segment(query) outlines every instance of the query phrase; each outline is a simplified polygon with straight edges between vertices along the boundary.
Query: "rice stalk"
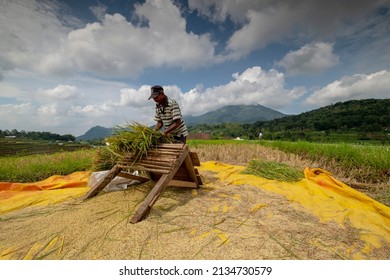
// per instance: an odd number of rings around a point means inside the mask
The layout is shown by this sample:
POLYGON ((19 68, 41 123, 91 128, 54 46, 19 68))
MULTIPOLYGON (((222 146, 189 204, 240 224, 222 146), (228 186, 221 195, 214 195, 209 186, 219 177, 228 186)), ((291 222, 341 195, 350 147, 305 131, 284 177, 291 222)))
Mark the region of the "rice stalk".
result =
POLYGON ((97 152, 96 159, 94 163, 94 170, 107 170, 114 166, 117 162, 122 160, 125 158, 133 158, 133 163, 148 155, 149 151, 156 148, 157 144, 168 143, 173 143, 173 139, 169 136, 164 136, 163 134, 137 122, 133 122, 124 126, 117 126, 114 130, 114 134, 106 139, 107 146, 101 149, 97 152))
POLYGON ((293 182, 301 180, 304 176, 303 172, 292 167, 286 164, 271 161, 267 161, 258 159, 254 159, 249 161, 248 165, 244 172, 244 173, 259 176, 267 179, 280 181, 293 182))

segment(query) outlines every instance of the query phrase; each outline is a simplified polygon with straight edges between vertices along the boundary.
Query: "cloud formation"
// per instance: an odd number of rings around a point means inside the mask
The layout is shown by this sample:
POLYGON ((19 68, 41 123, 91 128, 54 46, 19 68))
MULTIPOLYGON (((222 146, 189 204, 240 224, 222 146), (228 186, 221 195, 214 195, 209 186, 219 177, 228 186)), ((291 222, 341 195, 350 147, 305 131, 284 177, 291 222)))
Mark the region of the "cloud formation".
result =
POLYGON ((287 53, 277 65, 284 68, 288 72, 286 73, 294 75, 301 74, 317 74, 322 72, 330 68, 335 65, 339 62, 339 57, 333 53, 333 44, 322 42, 314 42, 304 46, 296 51, 291 51, 287 53))
POLYGON ((181 96, 181 102, 183 106, 183 110, 190 115, 198 115, 221 108, 228 105, 254 105, 259 104, 277 109, 282 108, 289 103, 303 94, 304 90, 295 88, 290 90, 286 89, 284 83, 284 75, 276 70, 265 71, 260 67, 256 66, 251 68, 246 69, 243 73, 234 73, 232 76, 233 80, 226 84, 215 87, 209 88, 203 91, 199 90, 195 88, 181 96), (197 103, 197 107, 192 105, 197 103))
POLYGON ((130 76, 135 77, 147 68, 171 67, 184 68, 203 67, 218 60, 214 50, 215 44, 207 33, 199 35, 186 31, 186 21, 181 15, 179 9, 168 0, 148 0, 142 5, 136 4, 134 14, 144 23, 138 26, 130 22, 121 14, 106 14, 106 7, 99 5, 90 8, 99 21, 87 24, 82 27, 72 29, 68 26, 63 26, 64 22, 59 17, 57 2, 49 2, 45 5, 38 1, 28 1, 18 0, 14 2, 2 3, 0 7, 7 10, 6 17, 0 17, 0 23, 2 27, 1 37, 7 39, 0 42, 0 61, 3 61, 1 71, 17 67, 26 68, 41 72, 45 74, 70 75, 79 72, 88 72, 104 76, 130 76))
POLYGON ((390 72, 385 70, 379 72, 368 74, 359 74, 344 77, 331 83, 319 90, 313 92, 313 94, 305 100, 305 103, 310 105, 323 106, 338 102, 346 101, 352 99, 357 99, 376 98, 381 99, 390 98, 389 87, 390 89, 390 72))

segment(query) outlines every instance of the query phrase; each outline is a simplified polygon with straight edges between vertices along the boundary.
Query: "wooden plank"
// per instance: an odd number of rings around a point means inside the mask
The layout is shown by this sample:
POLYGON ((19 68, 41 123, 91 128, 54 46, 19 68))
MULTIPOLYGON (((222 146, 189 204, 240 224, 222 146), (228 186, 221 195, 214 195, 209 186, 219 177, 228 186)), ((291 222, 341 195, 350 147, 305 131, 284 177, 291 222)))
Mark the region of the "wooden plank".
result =
POLYGON ((135 213, 130 221, 131 223, 135 223, 140 221, 145 218, 154 204, 173 177, 189 153, 188 146, 185 145, 182 153, 179 157, 174 164, 170 173, 162 175, 158 182, 145 199, 135 213))
POLYGON ((203 182, 199 173, 197 169, 194 170, 196 175, 197 181, 199 185, 203 185, 203 182))
POLYGON ((122 167, 115 165, 107 174, 103 179, 99 181, 93 186, 91 188, 85 195, 83 199, 85 199, 84 200, 92 197, 95 196, 101 191, 122 171, 122 167))
POLYGON ((139 181, 141 183, 143 183, 149 181, 149 179, 144 177, 138 176, 130 173, 124 172, 123 171, 121 172, 116 176, 118 176, 129 179, 139 181))
POLYGON ((176 173, 173 178, 174 179, 185 181, 193 181, 190 176, 189 176, 187 171, 184 165, 182 164, 181 166, 176 173))
POLYGON ((187 155, 187 156, 184 161, 184 163, 183 163, 187 170, 187 172, 193 182, 195 182, 197 186, 198 189, 199 187, 198 182, 196 176, 190 155, 187 155))
POLYGON ((169 171, 171 169, 172 165, 164 166, 159 165, 151 163, 138 162, 135 166, 141 166, 147 168, 159 169, 163 170, 167 170, 169 171))
POLYGON ((167 151, 160 150, 158 151, 148 151, 148 155, 161 155, 174 156, 178 156, 180 151, 171 151, 167 150, 167 151))
POLYGON ((197 184, 194 182, 186 181, 176 180, 172 179, 168 184, 168 186, 177 187, 193 188, 197 188, 197 184))
POLYGON ((157 148, 163 148, 161 149, 168 148, 174 149, 181 150, 184 148, 185 144, 179 143, 180 144, 176 144, 164 143, 166 144, 161 144, 157 145, 157 148))
POLYGON ((171 168, 172 165, 174 161, 169 162, 163 161, 157 161, 145 160, 141 160, 138 164, 150 164, 156 166, 163 167, 167 167, 171 168))
POLYGON ((190 152, 190 155, 194 166, 200 166, 200 164, 201 164, 197 153, 193 152, 190 152))
MULTIPOLYGON (((153 162, 165 164, 170 164, 174 161, 175 161, 177 157, 172 158, 156 157, 150 157, 148 156, 141 159, 140 162, 153 162)), ((128 159, 121 161, 124 163, 135 164, 138 162, 134 162, 135 159, 128 159)))
POLYGON ((119 165, 123 168, 125 168, 131 170, 136 170, 140 171, 151 172, 161 174, 167 174, 171 172, 167 169, 149 168, 141 166, 135 165, 129 166, 123 165, 119 165))

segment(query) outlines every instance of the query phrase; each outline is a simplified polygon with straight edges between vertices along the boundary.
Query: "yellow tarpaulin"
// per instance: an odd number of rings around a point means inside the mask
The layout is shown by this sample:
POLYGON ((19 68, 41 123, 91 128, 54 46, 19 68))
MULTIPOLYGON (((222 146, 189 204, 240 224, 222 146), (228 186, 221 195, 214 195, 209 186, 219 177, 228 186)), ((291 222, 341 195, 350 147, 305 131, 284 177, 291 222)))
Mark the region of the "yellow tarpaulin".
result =
POLYGON ((30 183, 20 183, 0 182, 0 214, 2 214, 15 210, 34 205, 41 206, 45 206, 61 202, 84 195, 88 190, 87 183, 91 173, 92 172, 87 171, 83 172, 76 172, 66 176, 54 175, 42 181, 30 183))
POLYGON ((360 237, 367 245, 364 251, 366 252, 370 251, 372 247, 380 249, 383 240, 390 244, 390 208, 357 191, 332 177, 330 173, 318 168, 311 169, 306 167, 304 171, 305 179, 295 183, 280 182, 242 173, 245 168, 244 166, 235 166, 214 162, 207 162, 202 164, 200 171, 205 170, 216 172, 215 176, 226 183, 238 185, 246 184, 254 186, 286 196, 291 201, 296 202, 303 206, 314 214, 323 222, 331 221, 335 221, 340 225, 344 227, 347 223, 361 232, 360 237))
MULTIPOLYGON (((342 227, 346 226, 355 228, 359 231, 360 239, 365 243, 364 254, 375 248, 380 248, 385 243, 390 244, 390 208, 353 189, 332 177, 330 173, 320 169, 312 169, 308 168, 304 169, 305 178, 296 183, 280 182, 242 173, 244 166, 235 166, 212 161, 210 162, 203 162, 199 168, 200 173, 210 171, 214 173, 213 177, 227 185, 248 185, 285 196, 290 201, 298 206, 303 206, 322 222, 335 221, 342 227)), ((78 172, 65 176, 53 176, 43 181, 32 183, 0 183, 0 214, 30 206, 46 206, 82 196, 88 191, 87 182, 92 172, 78 172)), ((265 205, 257 205, 262 208, 265 205)), ((360 258, 356 254, 355 258, 360 258)))

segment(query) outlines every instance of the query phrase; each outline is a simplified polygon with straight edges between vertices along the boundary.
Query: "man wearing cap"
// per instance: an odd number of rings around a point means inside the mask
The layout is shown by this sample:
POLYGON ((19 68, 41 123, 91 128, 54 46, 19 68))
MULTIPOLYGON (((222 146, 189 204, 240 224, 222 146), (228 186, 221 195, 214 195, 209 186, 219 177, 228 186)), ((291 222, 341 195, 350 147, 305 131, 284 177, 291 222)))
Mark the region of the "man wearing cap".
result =
POLYGON ((151 87, 151 94, 148 100, 152 98, 156 103, 155 121, 157 122, 154 130, 157 131, 164 127, 163 135, 172 135, 176 141, 182 143, 186 143, 186 138, 188 134, 188 131, 179 107, 178 103, 174 100, 165 95, 163 87, 158 85, 156 85, 151 87))

